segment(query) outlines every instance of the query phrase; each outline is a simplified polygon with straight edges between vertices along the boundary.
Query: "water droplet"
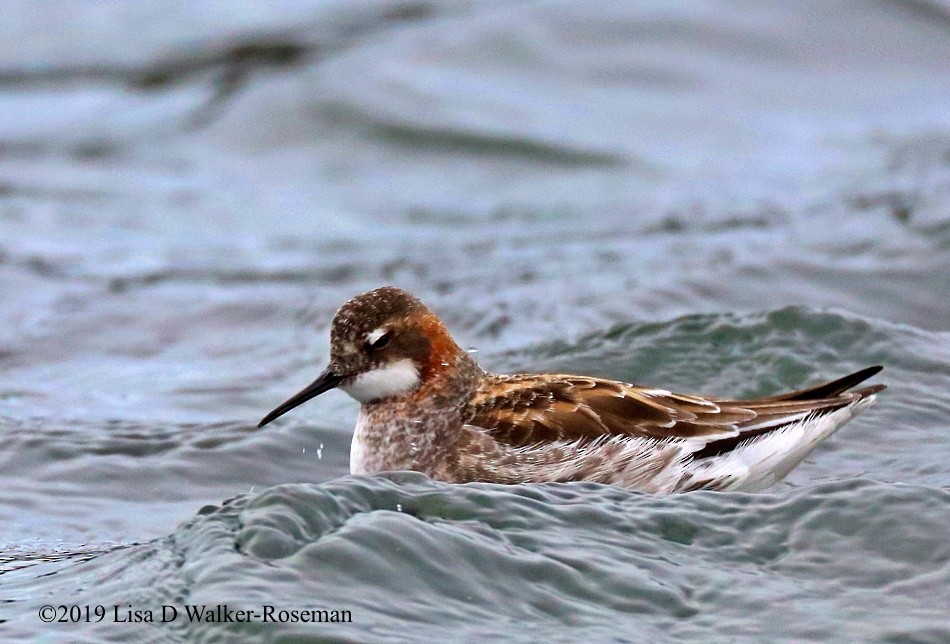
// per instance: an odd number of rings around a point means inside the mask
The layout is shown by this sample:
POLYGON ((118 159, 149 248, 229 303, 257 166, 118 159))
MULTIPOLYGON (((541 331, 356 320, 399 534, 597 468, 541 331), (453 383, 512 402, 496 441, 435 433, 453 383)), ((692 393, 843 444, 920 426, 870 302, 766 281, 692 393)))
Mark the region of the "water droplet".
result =
POLYGON ((306 447, 305 446, 302 450, 302 453, 306 453, 306 447))
POLYGON ((444 362, 441 363, 442 366, 447 366, 445 367, 449 366, 449 363, 445 362, 444 362))
POLYGON ((317 453, 318 459, 322 459, 322 453, 324 445, 323 443, 320 443, 319 448, 318 446, 317 453))
POLYGON ((402 506, 401 504, 397 504, 396 508, 398 512, 402 512, 402 506))
POLYGON ((474 347, 470 347, 465 350, 469 353, 472 354, 479 352, 478 351, 478 349, 474 347))

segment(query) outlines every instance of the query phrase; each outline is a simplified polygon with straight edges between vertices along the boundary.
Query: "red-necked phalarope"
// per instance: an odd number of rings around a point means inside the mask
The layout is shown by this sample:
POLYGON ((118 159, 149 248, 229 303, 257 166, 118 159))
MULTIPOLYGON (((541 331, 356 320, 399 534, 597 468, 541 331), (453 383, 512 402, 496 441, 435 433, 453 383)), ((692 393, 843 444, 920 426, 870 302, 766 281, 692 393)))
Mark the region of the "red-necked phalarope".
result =
POLYGON ((330 365, 315 381, 266 416, 260 427, 328 389, 339 387, 362 404, 349 455, 352 474, 370 474, 395 470, 414 470, 445 482, 483 481, 501 483, 591 481, 660 493, 708 489, 759 490, 781 479, 819 443, 871 403, 884 384, 848 390, 880 371, 880 366, 866 368, 843 378, 794 392, 752 400, 734 400, 683 394, 592 377, 556 374, 497 375, 484 371, 453 339, 439 318, 416 298, 398 288, 384 287, 359 295, 342 306, 332 320, 330 365))

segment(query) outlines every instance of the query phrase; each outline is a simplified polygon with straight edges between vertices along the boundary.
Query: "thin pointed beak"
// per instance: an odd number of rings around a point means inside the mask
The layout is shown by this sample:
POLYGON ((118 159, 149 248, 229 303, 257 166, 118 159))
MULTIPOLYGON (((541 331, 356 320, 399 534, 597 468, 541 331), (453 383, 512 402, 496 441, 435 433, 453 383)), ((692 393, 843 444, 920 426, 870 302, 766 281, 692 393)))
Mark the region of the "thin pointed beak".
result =
POLYGON ((328 368, 319 375, 316 380, 265 416, 260 422, 258 427, 262 427, 294 408, 311 399, 337 386, 344 379, 340 375, 328 368))

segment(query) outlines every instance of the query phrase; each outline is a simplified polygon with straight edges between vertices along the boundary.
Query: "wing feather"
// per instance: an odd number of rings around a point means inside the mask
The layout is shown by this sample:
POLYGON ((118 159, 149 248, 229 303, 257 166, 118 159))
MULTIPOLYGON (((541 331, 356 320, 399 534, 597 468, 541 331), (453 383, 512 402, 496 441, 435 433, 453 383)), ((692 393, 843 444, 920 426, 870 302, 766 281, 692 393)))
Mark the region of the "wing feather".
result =
POLYGON ((742 441, 802 419, 809 415, 834 411, 878 390, 881 386, 847 392, 842 389, 845 385, 852 386, 877 371, 869 369, 835 381, 790 394, 754 400, 732 401, 683 394, 595 378, 569 375, 495 375, 468 403, 465 420, 469 425, 480 428, 496 440, 516 447, 556 441, 572 441, 617 436, 629 436, 662 440, 698 440, 697 458, 704 451, 714 453, 733 448, 742 441))

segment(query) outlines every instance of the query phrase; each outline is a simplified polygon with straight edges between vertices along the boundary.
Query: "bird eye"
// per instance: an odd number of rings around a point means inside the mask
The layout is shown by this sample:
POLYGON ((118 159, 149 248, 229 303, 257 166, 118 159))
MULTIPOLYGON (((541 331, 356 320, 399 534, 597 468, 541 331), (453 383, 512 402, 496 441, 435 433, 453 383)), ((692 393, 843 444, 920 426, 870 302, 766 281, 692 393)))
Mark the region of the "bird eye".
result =
POLYGON ((388 330, 377 333, 375 332, 369 336, 366 339, 365 346, 368 351, 375 351, 383 348, 390 342, 391 334, 388 330))

